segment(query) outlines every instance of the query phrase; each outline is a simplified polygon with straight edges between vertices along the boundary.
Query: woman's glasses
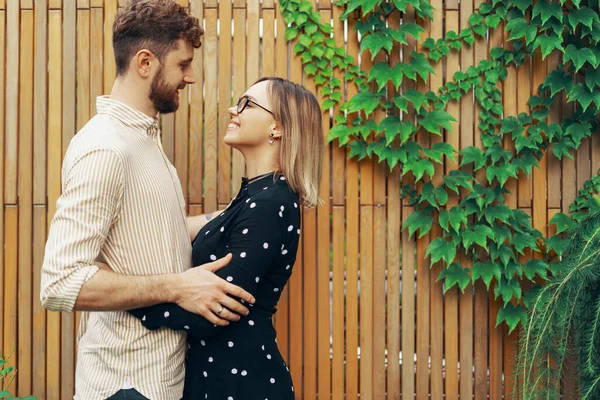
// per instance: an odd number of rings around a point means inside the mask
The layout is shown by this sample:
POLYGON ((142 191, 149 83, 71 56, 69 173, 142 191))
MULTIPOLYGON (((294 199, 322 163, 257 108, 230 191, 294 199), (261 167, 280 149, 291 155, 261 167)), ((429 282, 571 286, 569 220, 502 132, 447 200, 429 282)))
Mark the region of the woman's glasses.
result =
POLYGON ((242 113, 249 103, 251 103, 270 113, 270 115, 274 113, 252 100, 247 96, 244 96, 239 99, 237 106, 237 112, 238 114, 242 113))

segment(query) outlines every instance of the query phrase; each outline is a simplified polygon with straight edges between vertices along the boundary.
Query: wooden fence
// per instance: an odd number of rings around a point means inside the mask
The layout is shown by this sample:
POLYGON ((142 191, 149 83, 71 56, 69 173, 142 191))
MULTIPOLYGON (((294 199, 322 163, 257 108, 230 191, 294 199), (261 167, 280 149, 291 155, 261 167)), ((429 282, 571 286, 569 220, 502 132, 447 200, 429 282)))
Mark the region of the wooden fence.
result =
MULTIPOLYGON (((442 295, 442 284, 436 281, 440 266, 430 269, 425 254, 430 235, 414 242, 399 227, 413 210, 400 196, 401 179, 397 169, 390 174, 382 163, 347 161, 344 148, 329 147, 322 189, 325 206, 304 210, 303 240, 293 278, 283 294, 276 320, 280 348, 290 365, 298 399, 374 399, 425 398, 500 399, 510 393, 517 337, 508 335, 504 326, 494 326, 499 303, 490 299, 484 284, 470 285, 464 295, 453 289, 442 295)), ((39 301, 40 272, 46 235, 60 191, 61 160, 70 139, 95 113, 95 97, 110 92, 115 73, 111 42, 111 25, 120 3, 116 0, 0 0, 0 183, 3 208, 0 214, 0 345, 5 354, 15 349, 10 361, 19 368, 15 388, 19 395, 33 394, 48 400, 73 398, 77 316, 44 311, 39 301)), ((183 97, 179 112, 162 117, 163 147, 179 172, 191 214, 209 212, 228 204, 244 173, 241 156, 221 143, 228 121, 227 107, 260 75, 280 75, 314 88, 284 37, 285 24, 274 0, 226 1, 178 0, 204 21, 206 34, 193 62, 199 79, 183 97)), ((547 223, 556 212, 567 209, 581 186, 600 165, 600 149, 597 136, 582 144, 574 160, 545 157, 530 179, 513 180, 507 204, 532 214, 534 227, 546 233, 547 223)), ((559 63, 557 57, 544 61, 538 56, 528 65, 511 70, 502 88, 506 115, 528 112, 527 100, 549 70, 559 63)), ((435 23, 421 22, 430 37, 441 38, 446 31, 463 29, 480 0, 433 0, 435 23)), ((446 76, 488 57, 490 47, 503 44, 502 29, 435 66, 436 75, 418 89, 439 89, 446 76)), ((445 139, 457 148, 480 144, 476 108, 468 96, 448 109, 458 121, 445 139)), ((327 0, 316 4, 324 20, 333 23, 336 42, 357 57, 358 39, 350 20, 346 42, 340 9, 327 0)), ((572 106, 557 105, 550 118, 553 122, 572 114, 572 106)), ((417 45, 413 41, 390 57, 393 63, 417 45)), ((394 25, 416 19, 408 14, 391 18, 394 25)), ((565 379, 565 391, 573 390, 574 378, 565 379)), ((368 68, 370 61, 364 56, 363 67, 368 68)), ((423 136, 422 145, 429 145, 429 138, 423 136)), ((356 93, 350 86, 347 96, 356 93)))

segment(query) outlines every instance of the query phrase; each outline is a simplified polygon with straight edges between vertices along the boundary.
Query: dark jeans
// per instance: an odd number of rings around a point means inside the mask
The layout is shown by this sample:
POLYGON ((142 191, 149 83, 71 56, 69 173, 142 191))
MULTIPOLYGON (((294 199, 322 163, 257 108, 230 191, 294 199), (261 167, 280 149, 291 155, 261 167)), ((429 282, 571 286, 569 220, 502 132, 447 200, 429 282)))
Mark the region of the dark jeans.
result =
POLYGON ((106 400, 148 400, 147 398, 142 395, 134 389, 130 389, 126 390, 122 389, 106 400))

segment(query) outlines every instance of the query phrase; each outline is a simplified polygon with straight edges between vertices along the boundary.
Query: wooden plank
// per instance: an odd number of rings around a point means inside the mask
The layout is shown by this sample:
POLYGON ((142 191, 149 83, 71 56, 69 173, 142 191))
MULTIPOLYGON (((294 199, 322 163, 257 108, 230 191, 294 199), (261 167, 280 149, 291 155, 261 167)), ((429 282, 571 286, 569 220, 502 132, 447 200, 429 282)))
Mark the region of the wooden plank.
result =
MULTIPOLYGON (((18 131, 19 111, 18 109, 19 79, 6 79, 5 122, 5 128, 4 175, 4 200, 5 204, 17 204, 18 186, 17 173, 18 165, 17 161, 18 147, 18 131)), ((14 77, 19 76, 19 36, 20 32, 19 25, 19 0, 8 0, 6 12, 6 77, 14 77)))
MULTIPOLYGON (((547 153, 547 184, 548 198, 547 200, 549 208, 555 208, 559 209, 561 206, 561 168, 560 161, 554 154, 551 147, 547 153)), ((561 119, 560 115, 561 107, 560 98, 551 105, 548 121, 549 124, 556 123, 560 125, 561 119)), ((557 68, 559 63, 559 54, 552 52, 547 59, 547 72, 551 72, 557 68)), ((591 168, 594 173, 597 171, 597 168, 591 168)))
POLYGON ((105 0, 90 0, 90 8, 99 8, 103 7, 104 1, 105 0))
MULTIPOLYGON (((179 108, 174 115, 175 124, 174 151, 174 165, 177 171, 178 177, 181 183, 183 194, 187 204, 189 204, 188 195, 188 185, 183 184, 188 181, 189 173, 189 145, 190 139, 189 122, 190 118, 189 111, 189 92, 191 88, 189 86, 180 92, 180 103, 179 108)), ((230 201, 225 201, 226 206, 230 201)))
POLYGON ((41 0, 36 3, 35 14, 35 52, 34 59, 41 61, 34 63, 34 97, 33 130, 34 134, 33 147, 34 168, 33 173, 33 203, 37 205, 42 205, 46 203, 46 159, 47 115, 47 33, 48 23, 47 0, 41 0))
MULTIPOLYGON (((347 400, 358 400, 359 388, 359 367, 358 352, 360 336, 359 327, 359 277, 358 273, 359 263, 359 210, 358 165, 356 159, 347 161, 346 176, 346 294, 346 382, 345 391, 347 400)), ((356 34, 348 35, 348 54, 357 59, 358 51, 358 39, 356 34)), ((347 93, 348 99, 355 95, 358 91, 356 84, 348 82, 347 93)), ((349 32, 353 31, 353 27, 348 25, 349 32)), ((348 153, 350 149, 345 149, 348 153)))
POLYGON ((114 53, 112 49, 112 28, 117 10, 117 0, 104 0, 104 45, 103 70, 104 74, 103 79, 104 89, 103 93, 110 93, 116 76, 116 66, 114 58, 114 53))
POLYGON ((302 239, 304 244, 303 255, 304 267, 304 310, 303 314, 304 318, 303 335, 303 358, 304 366, 303 377, 302 398, 308 400, 316 400, 318 371, 317 368, 317 327, 318 309, 317 298, 313 294, 317 292, 319 283, 318 278, 317 248, 318 244, 317 239, 317 219, 316 208, 304 208, 303 217, 302 239))
POLYGON ((250 86, 260 77, 260 38, 259 34, 260 0, 249 0, 246 2, 247 18, 247 31, 246 35, 247 39, 246 46, 247 62, 247 85, 250 86))
MULTIPOLYGON (((48 147, 47 154, 55 155, 47 158, 48 164, 47 168, 48 174, 47 180, 48 200, 48 216, 47 221, 49 225, 56 210, 56 202, 61 192, 62 135, 61 121, 62 117, 62 83, 60 79, 48 79, 48 97, 57 100, 48 103, 48 147)), ((60 313, 50 312, 47 315, 47 345, 46 362, 47 374, 46 395, 48 399, 57 399, 61 398, 60 386, 61 382, 61 350, 60 313)), ((48 56, 48 76, 62 76, 62 11, 52 9, 49 13, 49 26, 48 41, 49 45, 48 56)))
POLYGON ((80 9, 89 9, 90 7, 90 0, 77 0, 77 8, 80 9))
POLYGON ((577 191, 583 189, 585 182, 590 179, 592 171, 591 170, 591 148, 589 139, 584 139, 581 143, 579 147, 576 152, 576 185, 577 191))
MULTIPOLYGON (((32 292, 36 299, 33 303, 33 331, 32 362, 32 380, 33 382, 31 394, 41 399, 46 398, 45 388, 46 384, 46 311, 42 306, 40 301, 37 301, 37 294, 40 293, 41 274, 37 272, 33 274, 33 287, 32 292)), ((42 265, 46 239, 46 226, 47 222, 46 217, 47 208, 43 205, 35 205, 33 208, 33 265, 36 270, 42 265)))
POLYGON ((371 303, 373 320, 373 398, 381 399, 385 398, 386 388, 386 343, 385 339, 386 331, 386 306, 386 292, 385 288, 386 274, 386 238, 387 230, 385 226, 386 212, 386 207, 378 205, 373 208, 374 219, 373 226, 374 234, 373 257, 373 294, 371 303))
MULTIPOLYGON (((234 8, 246 9, 245 8, 246 2, 244 1, 246 0, 234 0, 234 8)), ((214 0, 208 0, 211 1, 216 1, 214 0)), ((208 5, 208 2, 207 3, 208 5)))
MULTIPOLYGON (((534 228, 546 236, 547 220, 547 180, 548 158, 545 154, 539 162, 540 168, 533 168, 532 176, 533 180, 533 219, 532 224, 534 228)), ((546 62, 542 60, 541 50, 539 48, 535 53, 533 58, 532 77, 533 94, 538 94, 537 89, 543 82, 546 76, 546 62)), ((589 179, 589 145, 586 153, 583 149, 585 156, 585 163, 588 173, 585 179, 589 179)), ((578 169, 578 178, 579 176, 579 167, 578 169)))
POLYGON ((62 0, 49 0, 49 8, 52 10, 61 10, 62 8, 62 0))
POLYGON ((91 101, 90 96, 90 38, 90 10, 77 10, 77 86, 76 84, 77 97, 76 131, 79 131, 90 119, 90 106, 91 101))
MULTIPOLYGON (((577 194, 577 180, 572 178, 576 176, 575 162, 576 161, 568 157, 563 157, 562 162, 562 212, 570 214, 569 209, 570 204, 572 204, 577 194)), ((568 103, 566 98, 566 94, 562 92, 561 99, 562 107, 561 114, 561 120, 572 119, 574 110, 574 102, 568 103)))
MULTIPOLYGON (((281 10, 276 10, 276 20, 277 26, 276 30, 275 53, 275 75, 279 77, 287 79, 288 77, 288 62, 290 59, 288 56, 288 44, 286 40, 284 35, 287 24, 285 22, 281 10)), ((280 7, 279 2, 277 7, 280 7)))
POLYGON ((75 114, 76 94, 76 39, 77 35, 76 18, 76 4, 73 2, 69 2, 63 5, 63 90, 62 98, 63 102, 62 135, 63 133, 63 156, 71 139, 75 133, 76 119, 75 114))
MULTIPOLYGON (((0 266, 0 299, 4 300, 4 272, 5 268, 4 263, 5 251, 4 233, 5 221, 4 216, 5 212, 4 207, 4 162, 0 162, 0 201, 3 205, 0 209, 0 234, 0 266)), ((4 116, 5 90, 5 78, 4 73, 5 68, 0 68, 0 129, 0 153, 4 158, 5 122, 4 116)), ((5 60, 6 38, 5 32, 6 24, 6 12, 0 9, 0 65, 5 65, 5 60)), ((4 329, 0 326, 0 343, 4 344, 4 329)), ((0 305, 0 320, 3 325, 4 322, 4 309, 0 305)), ((5 355, 6 352, 4 348, 1 354, 5 355)))
MULTIPOLYGON (((429 395, 429 309, 423 308, 424 304, 429 305, 429 296, 427 292, 429 285, 428 273, 429 269, 428 260, 418 258, 415 263, 416 252, 415 239, 409 237, 408 229, 401 232, 402 252, 402 303, 401 307, 402 319, 401 331, 402 341, 402 392, 403 398, 413 399, 416 392, 418 398, 429 395), (423 387, 418 387, 415 393, 415 379, 414 372, 415 362, 414 358, 415 350, 415 312, 417 317, 417 346, 416 350, 417 358, 417 385, 423 385, 423 387), (415 268, 417 272, 417 309, 415 309, 415 268), (419 377, 423 370, 426 370, 425 376, 419 377), (426 270, 427 276, 422 275, 426 270), (425 338, 420 337, 426 333, 425 338)), ((403 224, 413 211, 415 207, 402 207, 402 218, 403 224)), ((419 246, 427 245, 428 241, 420 240, 419 246)), ((421 249, 423 255, 426 249, 421 249)), ((392 208, 390 204, 390 213, 392 208)))
POLYGON ((206 10, 210 9, 217 8, 218 2, 218 0, 206 0, 205 5, 206 10))
POLYGON ((294 387, 294 394, 302 399, 303 387, 302 382, 303 362, 303 318, 301 317, 303 314, 303 271, 304 273, 303 252, 299 251, 294 266, 294 270, 288 286, 289 294, 289 316, 293 316, 289 321, 289 367, 294 387))
MULTIPOLYGON (((209 101, 205 102, 204 149, 204 206, 205 212, 212 212, 216 210, 217 206, 217 110, 217 103, 213 101, 209 101)), ((205 64, 204 68, 205 80, 205 95, 207 99, 218 99, 217 82, 218 73, 217 58, 217 15, 218 11, 215 9, 206 9, 206 25, 204 47, 205 55, 204 60, 205 64)))
POLYGON ((359 252, 360 256, 360 387, 360 399, 365 398, 369 399, 373 398, 373 318, 372 314, 373 310, 372 304, 373 298, 373 247, 374 243, 373 220, 373 208, 370 206, 360 206, 360 248, 359 252))
POLYGON ((19 187, 19 199, 18 218, 19 222, 18 237, 18 339, 18 395, 22 396, 31 394, 32 378, 32 360, 31 356, 32 338, 32 283, 33 279, 32 256, 32 238, 33 178, 33 81, 34 31, 34 10, 21 10, 20 80, 19 107, 19 167, 18 171, 19 187))
MULTIPOLYGON (((194 52, 194 59, 192 63, 192 67, 196 73, 196 84, 192 85, 190 91, 189 152, 189 167, 190 173, 187 182, 182 182, 182 185, 188 185, 188 195, 190 204, 201 204, 203 200, 203 120, 204 116, 203 109, 204 56, 203 52, 206 46, 206 38, 203 38, 202 48, 194 52)), ((190 13, 203 21, 203 6, 202 2, 192 2, 190 8, 190 13)))
MULTIPOLYGON (((345 205, 344 187, 346 182, 344 170, 345 170, 346 157, 344 149, 335 144, 331 147, 332 157, 332 201, 334 205, 345 205)), ((333 19, 330 12, 326 15, 322 15, 322 20, 325 21, 333 20, 333 31, 336 47, 344 48, 345 44, 344 35, 344 22, 341 17, 344 11, 343 7, 337 6, 333 6, 333 19)), ((343 71, 336 68, 334 71, 334 77, 340 80, 340 82, 344 82, 343 71)), ((340 110, 341 102, 334 107, 334 117, 340 114, 340 110)))
POLYGON ((486 285, 479 279, 475 284, 475 294, 474 319, 476 322, 474 332, 474 373, 475 371, 474 396, 474 400, 487 400, 488 384, 487 374, 488 364, 488 295, 486 285))
MULTIPOLYGON (((237 105, 238 100, 247 89, 246 74, 246 37, 245 33, 246 13, 246 9, 234 9, 234 40, 233 63, 236 66, 233 69, 233 85, 234 101, 237 105)), ((234 185, 238 185, 245 174, 245 164, 242 155, 239 151, 234 149, 232 159, 232 181, 234 185)), ((287 64, 287 58, 285 55, 284 60, 287 64)))
POLYGON ((96 114, 96 99, 103 94, 103 65, 102 61, 103 55, 103 32, 103 10, 98 8, 93 8, 90 12, 90 95, 89 112, 90 118, 96 114))
POLYGON ((221 1, 219 4, 219 16, 220 26, 218 60, 219 72, 218 93, 218 141, 217 145, 218 153, 217 159, 218 163, 218 175, 217 194, 219 203, 228 203, 236 192, 238 188, 236 181, 233 194, 231 188, 231 161, 232 151, 231 147, 224 144, 223 139, 226 133, 230 118, 228 110, 231 104, 232 76, 232 40, 231 29, 225 29, 231 27, 232 13, 232 5, 230 1, 221 1))
MULTIPOLYGON (((360 205, 373 205, 373 160, 369 158, 364 158, 359 164, 361 180, 360 181, 360 205)), ((361 68, 368 73, 373 63, 371 60, 371 56, 370 51, 366 50, 361 54, 361 68)), ((356 32, 352 32, 353 35, 358 33, 356 32)), ((369 118, 374 117, 371 114, 369 118)))
MULTIPOLYGON (((525 112, 529 114, 530 110, 527 102, 530 96, 531 80, 530 69, 528 63, 525 63, 517 68, 518 91, 517 94, 517 113, 525 112)), ((531 207, 531 181, 522 171, 518 177, 518 208, 531 207)))
POLYGON ((344 207, 333 205, 333 222, 332 249, 333 263, 332 325, 333 346, 332 361, 332 400, 343 400, 345 388, 344 373, 345 348, 344 343, 344 313, 345 306, 344 291, 344 244, 345 240, 344 229, 344 207))
MULTIPOLYGON (((17 329, 18 323, 17 305, 18 269, 18 217, 19 211, 18 206, 10 205, 5 206, 4 245, 4 292, 3 335, 4 339, 3 343, 2 354, 8 357, 10 354, 9 365, 19 366, 19 352, 17 351, 18 341, 17 329)), ((18 390, 16 380, 12 387, 15 392, 18 390)))
POLYGON ((33 0, 21 0, 21 4, 20 6, 21 10, 32 10, 33 8, 33 0))
POLYGON ((262 3, 263 15, 264 17, 264 12, 270 10, 270 9, 274 9, 275 5, 275 4, 274 0, 263 0, 262 3))
POLYGON ((273 76, 275 73, 275 24, 276 18, 274 9, 264 9, 267 7, 263 1, 263 22, 262 53, 262 72, 261 76, 273 76))

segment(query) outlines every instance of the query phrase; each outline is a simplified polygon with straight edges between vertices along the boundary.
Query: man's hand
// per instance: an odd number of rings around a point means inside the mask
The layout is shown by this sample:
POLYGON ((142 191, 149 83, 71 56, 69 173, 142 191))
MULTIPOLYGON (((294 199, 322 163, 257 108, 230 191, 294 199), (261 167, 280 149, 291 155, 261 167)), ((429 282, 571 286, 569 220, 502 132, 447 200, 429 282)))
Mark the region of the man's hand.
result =
POLYGON ((230 262, 232 255, 228 255, 213 262, 192 268, 181 274, 174 297, 177 304, 186 310, 202 316, 214 324, 222 326, 228 325, 228 321, 236 321, 240 319, 239 314, 247 315, 249 310, 237 300, 228 295, 241 299, 249 303, 254 303, 254 297, 243 289, 228 282, 218 277, 214 272, 222 268, 230 262))

